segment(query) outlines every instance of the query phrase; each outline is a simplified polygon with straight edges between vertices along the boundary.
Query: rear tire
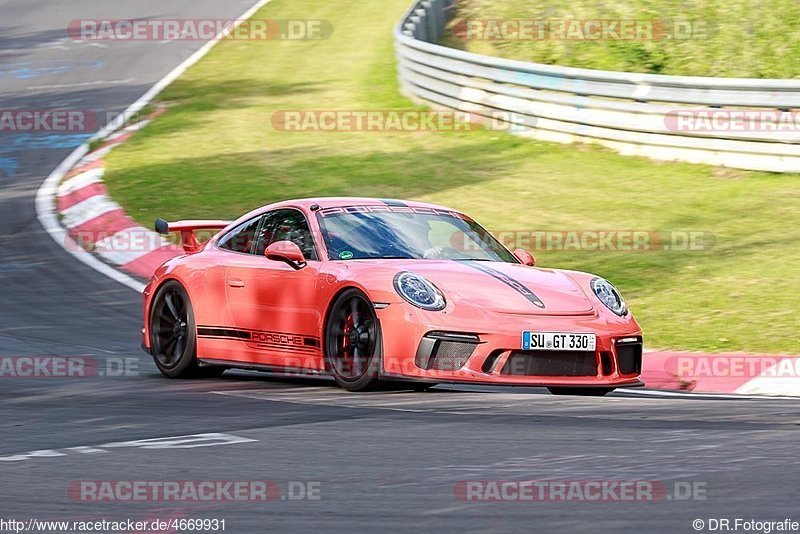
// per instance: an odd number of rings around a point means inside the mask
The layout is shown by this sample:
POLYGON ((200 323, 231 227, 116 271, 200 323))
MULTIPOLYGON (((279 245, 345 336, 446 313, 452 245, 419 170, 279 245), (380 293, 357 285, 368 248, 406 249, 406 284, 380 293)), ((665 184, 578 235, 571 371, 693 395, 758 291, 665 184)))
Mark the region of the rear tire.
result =
POLYGON ((163 284, 158 290, 152 301, 149 322, 151 353, 155 363, 161 373, 170 378, 205 378, 218 377, 225 371, 224 367, 200 365, 196 358, 196 325, 193 309, 187 291, 178 281, 171 280, 163 284))
POLYGON ((373 304, 363 292, 355 288, 351 288, 342 292, 334 301, 329 310, 323 344, 326 366, 339 386, 349 391, 364 391, 378 386, 381 366, 381 338, 380 327, 373 304))
POLYGON ((592 396, 604 396, 613 391, 616 388, 592 388, 570 387, 547 387, 549 392, 554 395, 592 396))

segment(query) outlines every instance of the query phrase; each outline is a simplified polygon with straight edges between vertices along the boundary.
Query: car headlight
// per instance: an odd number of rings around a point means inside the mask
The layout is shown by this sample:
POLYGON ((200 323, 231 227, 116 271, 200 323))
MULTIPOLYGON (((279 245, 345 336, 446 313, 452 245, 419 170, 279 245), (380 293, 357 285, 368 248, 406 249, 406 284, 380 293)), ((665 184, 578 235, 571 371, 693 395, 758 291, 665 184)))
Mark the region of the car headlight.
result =
POLYGON ((446 302, 442 293, 430 282, 424 278, 416 274, 409 272, 401 272, 394 277, 394 286, 397 293, 410 303, 425 310, 438 311, 445 308, 446 302))
POLYGON ((610 310, 617 315, 621 316, 625 316, 628 311, 626 304, 618 290, 610 283, 606 280, 601 278, 594 278, 590 284, 593 291, 599 300, 610 310))

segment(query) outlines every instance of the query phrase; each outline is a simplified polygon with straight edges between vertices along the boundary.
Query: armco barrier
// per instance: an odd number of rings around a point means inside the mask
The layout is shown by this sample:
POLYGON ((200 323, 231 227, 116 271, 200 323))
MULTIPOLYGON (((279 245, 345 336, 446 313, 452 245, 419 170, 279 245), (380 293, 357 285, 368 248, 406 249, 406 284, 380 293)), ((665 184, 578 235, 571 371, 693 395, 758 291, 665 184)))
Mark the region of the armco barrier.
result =
POLYGON ((779 80, 673 76, 606 71, 546 65, 486 56, 438 45, 454 6, 454 0, 417 0, 394 30, 400 82, 404 93, 416 101, 475 114, 512 124, 516 133, 538 139, 561 142, 594 141, 628 155, 639 155, 661 160, 675 160, 773 172, 800 172, 800 125, 780 124, 780 120, 794 115, 793 108, 800 108, 800 80, 788 79, 779 80), (774 131, 762 123, 760 127, 747 129, 735 128, 723 117, 714 129, 703 130, 676 127, 678 113, 706 116, 725 110, 725 117, 736 111, 774 111, 776 122, 774 131))

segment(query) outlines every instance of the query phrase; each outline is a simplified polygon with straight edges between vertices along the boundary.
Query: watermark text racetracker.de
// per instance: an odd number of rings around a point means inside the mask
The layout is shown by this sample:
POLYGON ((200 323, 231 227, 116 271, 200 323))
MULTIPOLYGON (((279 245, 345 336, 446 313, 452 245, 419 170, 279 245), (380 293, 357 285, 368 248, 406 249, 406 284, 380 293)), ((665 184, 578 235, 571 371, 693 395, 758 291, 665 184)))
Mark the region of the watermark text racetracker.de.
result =
POLYGON ((77 378, 100 377, 132 377, 139 376, 139 358, 113 357, 106 357, 100 358, 80 356, 2 356, 0 360, 0 379, 15 378, 77 378))
MULTIPOLYGON (((521 248, 534 251, 572 251, 595 252, 647 252, 660 251, 695 252, 711 250, 716 242, 714 234, 708 231, 688 230, 655 231, 624 229, 577 229, 573 230, 490 230, 491 234, 510 250, 521 248)), ((480 244, 470 234, 458 231, 452 235, 450 243, 453 248, 464 251, 479 250, 480 244)))
POLYGON ((97 130, 100 123, 98 113, 93 111, 68 109, 54 110, 27 109, 21 110, 6 110, 0 109, 0 132, 14 132, 71 133, 92 132, 97 130))
POLYGON ((704 39, 709 38, 709 24, 704 20, 635 19, 589 18, 584 19, 566 18, 517 18, 515 19, 462 19, 454 21, 451 27, 453 35, 459 40, 468 41, 650 41, 704 39))
POLYGON ((68 34, 74 41, 173 41, 182 40, 197 41, 226 40, 321 40, 329 38, 333 33, 333 26, 328 20, 314 19, 249 19, 245 20, 227 19, 81 19, 71 21, 68 26, 68 34))
POLYGON ((675 481, 669 482, 654 480, 464 480, 455 484, 453 492, 456 499, 468 502, 643 502, 666 501, 707 501, 707 484, 701 481, 675 481))
POLYGON ((321 489, 322 485, 321 481, 293 480, 286 481, 268 480, 74 480, 67 487, 67 494, 70 499, 81 502, 160 502, 164 503, 243 502, 298 501, 318 501, 322 499, 321 489))
POLYGON ((699 108, 697 109, 678 109, 667 112, 664 116, 664 124, 668 130, 680 132, 795 132, 800 131, 800 111, 796 111, 769 109, 717 109, 699 108))
POLYGON ((467 131, 481 129, 500 131, 511 131, 534 126, 537 118, 498 110, 486 110, 483 114, 451 110, 404 110, 400 109, 380 110, 353 109, 345 110, 281 110, 272 114, 271 123, 273 130, 285 132, 374 132, 467 131))
POLYGON ((795 379, 800 377, 800 358, 784 357, 737 355, 722 355, 686 356, 677 356, 669 358, 663 363, 666 371, 679 377, 694 378, 753 378, 758 377, 781 378, 790 378, 795 379))
POLYGON ((69 134, 92 133, 109 124, 119 119, 121 113, 116 111, 103 111, 80 109, 0 109, 0 134, 12 133, 45 134, 69 134))

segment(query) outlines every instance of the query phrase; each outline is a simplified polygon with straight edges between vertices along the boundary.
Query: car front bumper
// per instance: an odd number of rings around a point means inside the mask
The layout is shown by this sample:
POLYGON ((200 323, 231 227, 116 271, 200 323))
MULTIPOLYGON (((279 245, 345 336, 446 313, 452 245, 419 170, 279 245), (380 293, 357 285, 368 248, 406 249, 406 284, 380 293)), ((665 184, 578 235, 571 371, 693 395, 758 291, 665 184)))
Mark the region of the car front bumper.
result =
POLYGON ((381 327, 383 354, 382 377, 389 379, 440 382, 540 386, 595 387, 635 387, 644 385, 641 379, 642 331, 633 318, 608 318, 596 313, 580 315, 533 315, 499 314, 486 311, 469 310, 465 313, 426 312, 405 304, 393 304, 377 311, 381 327), (549 332, 595 333, 597 348, 593 351, 522 351, 522 333, 526 330, 549 332))

